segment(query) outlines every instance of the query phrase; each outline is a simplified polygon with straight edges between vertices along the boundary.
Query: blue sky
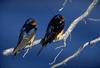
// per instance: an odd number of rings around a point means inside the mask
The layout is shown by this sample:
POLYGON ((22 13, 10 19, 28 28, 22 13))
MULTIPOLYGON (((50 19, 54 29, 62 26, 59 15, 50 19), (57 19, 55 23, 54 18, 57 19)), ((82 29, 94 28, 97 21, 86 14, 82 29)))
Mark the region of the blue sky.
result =
MULTIPOLYGON (((36 39, 39 39, 43 37, 48 24, 52 17, 56 15, 59 8, 61 7, 64 0, 0 0, 0 38, 0 68, 29 68, 27 67, 34 68, 50 68, 49 62, 51 62, 59 51, 60 50, 55 50, 55 46, 56 47, 63 44, 63 41, 58 42, 56 43, 52 43, 47 46, 41 54, 40 56, 36 56, 37 53, 41 45, 37 45, 37 46, 32 48, 25 58, 22 58, 23 53, 22 53, 17 56, 4 56, 2 55, 2 51, 7 48, 15 47, 16 45, 19 33, 21 27, 24 23, 26 19, 30 17, 35 18, 38 24, 38 29, 36 39)), ((99 36, 100 36, 100 22, 96 22, 87 20, 87 24, 86 24, 82 21, 80 22, 74 30, 71 35, 71 41, 68 40, 67 43, 67 47, 59 57, 56 62, 60 62, 61 61, 66 57, 67 57, 72 54, 83 44, 87 41, 91 40, 99 36)), ((99 55, 100 49, 100 43, 98 43, 94 45, 96 46, 88 47, 87 47, 79 56, 72 60, 68 62, 69 63, 65 65, 58 68, 100 68, 100 53, 99 55)), ((85 11, 92 1, 93 0, 72 0, 72 3, 68 3, 65 7, 63 11, 59 13, 62 14, 65 18, 65 25, 66 23, 65 30, 66 30, 73 20, 77 18, 79 16, 85 11)), ((95 8, 88 17, 91 18, 95 18, 100 19, 100 1, 95 8)))

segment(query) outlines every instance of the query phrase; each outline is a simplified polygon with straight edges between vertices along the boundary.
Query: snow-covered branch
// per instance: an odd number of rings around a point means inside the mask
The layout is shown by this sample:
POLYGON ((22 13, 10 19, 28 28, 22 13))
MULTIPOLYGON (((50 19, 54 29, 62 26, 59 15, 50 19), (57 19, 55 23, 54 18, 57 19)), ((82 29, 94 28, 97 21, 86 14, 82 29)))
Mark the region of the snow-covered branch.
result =
POLYGON ((93 46, 91 45, 98 43, 96 42, 100 42, 100 37, 99 37, 95 39, 88 42, 87 42, 82 46, 72 55, 63 60, 63 61, 52 66, 51 68, 55 68, 65 64, 66 63, 80 54, 84 49, 85 48, 88 46, 93 46))

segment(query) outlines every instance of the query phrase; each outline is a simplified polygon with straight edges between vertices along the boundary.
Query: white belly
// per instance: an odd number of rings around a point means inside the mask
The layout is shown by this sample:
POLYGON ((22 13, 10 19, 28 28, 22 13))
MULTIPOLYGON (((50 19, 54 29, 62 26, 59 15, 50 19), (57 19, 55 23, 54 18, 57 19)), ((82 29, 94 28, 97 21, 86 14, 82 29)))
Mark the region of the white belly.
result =
POLYGON ((64 30, 63 30, 57 35, 56 39, 58 40, 62 38, 63 36, 64 30))

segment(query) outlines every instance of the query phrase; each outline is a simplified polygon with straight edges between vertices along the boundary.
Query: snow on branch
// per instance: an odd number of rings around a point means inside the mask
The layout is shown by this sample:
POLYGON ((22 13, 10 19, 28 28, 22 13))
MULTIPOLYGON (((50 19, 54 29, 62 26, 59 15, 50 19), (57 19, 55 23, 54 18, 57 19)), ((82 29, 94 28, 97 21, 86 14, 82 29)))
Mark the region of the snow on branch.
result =
POLYGON ((91 45, 98 43, 96 42, 100 42, 100 37, 99 37, 95 39, 88 42, 87 42, 82 46, 72 55, 68 57, 61 62, 53 65, 51 68, 55 68, 65 64, 72 59, 79 55, 84 49, 85 48, 88 46, 93 46, 91 45))

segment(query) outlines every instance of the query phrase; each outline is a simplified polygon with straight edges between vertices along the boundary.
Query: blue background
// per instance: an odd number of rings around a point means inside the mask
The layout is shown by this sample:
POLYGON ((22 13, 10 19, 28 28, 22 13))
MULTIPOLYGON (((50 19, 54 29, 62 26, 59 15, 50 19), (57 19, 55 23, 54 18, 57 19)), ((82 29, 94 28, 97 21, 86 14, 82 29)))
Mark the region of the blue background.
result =
MULTIPOLYGON (((44 50, 41 54, 40 56, 36 56, 37 53, 40 47, 40 45, 38 45, 35 47, 33 47, 25 57, 26 58, 22 58, 23 52, 20 54, 14 57, 15 56, 4 56, 2 55, 2 51, 7 48, 15 47, 16 45, 19 33, 21 27, 24 23, 26 19, 30 17, 35 18, 38 24, 38 28, 37 35, 36 39, 39 39, 43 37, 45 33, 48 23, 53 16, 57 14, 58 9, 61 7, 64 0, 0 0, 0 68, 50 68, 49 62, 52 62, 54 58, 60 50, 56 50, 54 49, 58 46, 63 45, 63 41, 58 42, 49 44, 44 50)), ((87 41, 94 39, 100 36, 100 21, 98 22, 91 21, 87 20, 87 24, 86 24, 82 21, 80 22, 74 30, 71 35, 71 41, 67 40, 67 47, 61 54, 57 60, 56 63, 61 61, 65 58, 71 55, 83 44, 87 41)), ((100 68, 100 43, 95 44, 95 46, 89 47, 88 47, 78 56, 70 61, 65 65, 58 67, 61 68, 100 68)), ((83 13, 87 8, 93 0, 72 0, 72 3, 68 3, 65 7, 63 11, 59 13, 62 14, 65 18, 65 22, 66 24, 65 31, 74 19, 75 19, 83 13)), ((100 20, 100 1, 88 17, 95 18, 99 18, 100 20)))

